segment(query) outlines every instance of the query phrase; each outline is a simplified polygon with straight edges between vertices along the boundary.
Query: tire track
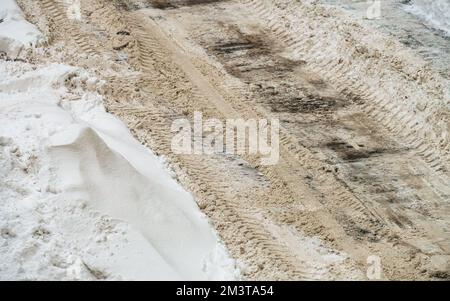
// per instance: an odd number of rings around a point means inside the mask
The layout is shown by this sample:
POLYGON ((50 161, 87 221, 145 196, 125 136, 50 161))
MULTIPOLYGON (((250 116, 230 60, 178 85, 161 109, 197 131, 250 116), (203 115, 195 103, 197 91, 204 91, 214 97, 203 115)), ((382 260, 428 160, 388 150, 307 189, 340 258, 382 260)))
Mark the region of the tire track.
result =
MULTIPOLYGON (((253 244, 261 252, 266 254, 260 258, 268 257, 273 268, 279 271, 289 279, 318 279, 323 276, 317 275, 313 267, 302 265, 289 250, 282 246, 282 242, 274 243, 272 234, 261 228, 261 222, 254 217, 265 215, 261 212, 245 205, 253 203, 253 200, 243 201, 238 197, 232 197, 233 188, 223 179, 224 175, 211 166, 217 166, 217 162, 212 161, 205 158, 193 158, 189 155, 173 158, 175 162, 179 161, 192 184, 188 185, 197 197, 201 199, 214 200, 214 211, 218 211, 226 214, 225 220, 232 220, 236 222, 236 227, 240 232, 237 237, 244 237, 253 244)), ((151 35, 152 30, 143 30, 144 21, 139 22, 137 17, 133 17, 130 24, 138 30, 132 30, 142 50, 139 61, 144 62, 141 68, 147 72, 153 72, 155 66, 144 64, 150 62, 157 65, 158 61, 168 61, 168 51, 155 38, 156 34, 151 35)), ((210 102, 215 103, 205 95, 211 91, 204 92, 197 86, 192 86, 191 108, 202 111, 205 115, 223 118, 230 116, 240 116, 230 106, 222 107, 226 104, 220 104, 222 108, 218 110, 216 106, 211 106, 210 102)), ((170 147, 171 134, 165 137, 158 137, 157 141, 166 141, 165 154, 170 147)), ((172 104, 182 111, 190 109, 185 106, 172 100, 172 104)), ((156 129, 151 132, 170 133, 170 127, 165 129, 156 129)), ((177 73, 176 70, 165 70, 169 73, 177 73)), ((165 63, 168 65, 172 65, 170 61, 165 63)), ((181 72, 176 66, 171 66, 181 72)), ((204 82, 200 82, 200 86, 204 85, 204 82)), ((220 95, 213 95, 218 99, 220 95)), ((208 208, 204 209, 208 213, 208 208)))
MULTIPOLYGON (((417 129, 425 135, 427 129, 401 106, 393 103, 389 98, 384 97, 383 93, 388 94, 384 91, 375 91, 365 83, 349 76, 350 72, 350 67, 322 49, 327 49, 326 38, 318 43, 305 33, 294 36, 285 29, 285 25, 274 10, 266 7, 262 1, 247 0, 243 2, 249 6, 252 11, 256 11, 260 17, 280 40, 293 52, 297 53, 298 57, 304 58, 308 63, 306 70, 321 75, 326 81, 330 83, 343 95, 351 99, 361 95, 365 101, 360 110, 382 125, 397 137, 397 141, 401 141, 429 166, 430 172, 433 176, 428 185, 440 199, 432 201, 436 207, 445 203, 450 195, 450 189, 442 183, 450 183, 445 165, 441 159, 438 151, 429 143, 421 138, 421 134, 417 135, 417 129), (402 121, 411 127, 406 129, 402 121)), ((415 227, 408 229, 400 229, 394 223, 389 222, 391 231, 398 234, 406 241, 419 241, 428 236, 424 229, 415 227)), ((354 206, 355 212, 362 210, 361 206, 371 211, 363 201, 358 204, 354 203, 349 206, 354 206)), ((387 222, 378 214, 374 213, 379 220, 387 222)), ((336 194, 343 196, 340 192, 336 194)), ((343 203, 349 205, 348 201, 343 203)))
MULTIPOLYGON (((433 169, 438 177, 447 177, 447 171, 446 162, 442 162, 440 153, 433 144, 423 139, 422 137, 427 137, 427 129, 418 125, 427 123, 424 121, 421 122, 417 120, 417 116, 409 113, 407 109, 392 101, 387 92, 380 87, 375 89, 366 83, 351 77, 350 67, 336 57, 321 50, 328 48, 326 41, 313 40, 304 33, 294 36, 286 30, 279 18, 273 10, 268 8, 263 1, 249 0, 241 1, 255 11, 267 23, 269 28, 295 53, 308 61, 308 65, 311 71, 321 75, 335 86, 337 90, 346 96, 351 97, 355 95, 359 95, 363 96, 365 100, 362 108, 366 114, 384 126, 399 138, 399 140, 414 151, 425 162, 433 169)), ((301 9, 303 4, 298 7, 301 9)))
MULTIPOLYGON (((184 112, 193 107, 181 102, 171 104, 172 108, 166 108, 165 105, 173 100, 171 97, 179 88, 163 86, 164 94, 159 96, 167 101, 158 102, 156 107, 152 101, 144 101, 151 97, 154 91, 150 86, 155 84, 155 80, 173 80, 165 69, 158 69, 155 75, 153 67, 167 60, 167 53, 162 52, 160 47, 148 33, 142 32, 142 26, 135 22, 130 21, 131 26, 135 29, 132 34, 137 36, 137 44, 142 55, 138 58, 142 73, 136 77, 126 78, 116 75, 104 77, 109 82, 105 92, 112 98, 116 94, 121 98, 128 94, 131 97, 138 86, 142 93, 139 98, 143 101, 138 105, 131 102, 126 105, 110 104, 107 109, 126 120, 131 120, 133 129, 142 130, 141 141, 149 143, 149 132, 152 140, 157 142, 152 143, 152 147, 156 152, 165 154, 188 175, 185 180, 186 185, 198 198, 208 204, 204 210, 211 216, 218 215, 213 221, 233 220, 233 226, 238 232, 229 240, 244 239, 250 245, 248 255, 253 251, 253 256, 247 256, 247 262, 252 268, 250 275, 263 278, 272 274, 282 275, 280 279, 319 279, 325 276, 307 263, 302 262, 288 249, 284 246, 283 241, 276 241, 271 232, 263 228, 260 220, 253 216, 264 216, 264 212, 245 204, 251 204, 253 199, 244 200, 238 196, 229 196, 234 187, 224 180, 224 174, 213 167, 218 165, 216 160, 201 157, 197 158, 174 156, 170 153, 171 132, 170 127, 172 121, 178 118, 185 118, 184 112), (252 263, 255 259, 254 257, 267 259, 266 265, 262 268, 252 263)), ((54 1, 48 0, 43 4, 53 21, 59 25, 59 30, 65 31, 69 21, 65 19, 58 4, 54 1)), ((188 91, 193 99, 202 100, 203 111, 218 113, 216 108, 208 104, 208 100, 198 88, 189 84, 188 91)), ((71 29, 68 38, 73 34, 73 39, 77 41, 82 37, 87 42, 82 44, 99 43, 81 34, 79 30, 71 29)), ((236 258, 243 256, 239 252, 240 242, 234 244, 236 258)), ((82 47, 83 51, 92 54, 91 47, 82 47)), ((101 15, 111 17, 106 7, 101 15)))
MULTIPOLYGON (((271 240, 272 234, 262 227, 260 221, 254 218, 263 214, 256 209, 245 205, 252 204, 250 200, 246 201, 239 198, 230 197, 230 190, 224 175, 212 167, 218 164, 207 157, 179 156, 172 156, 169 151, 168 156, 176 165, 180 165, 187 177, 179 178, 181 182, 195 194, 203 211, 207 213, 215 223, 225 220, 233 222, 234 240, 244 239, 248 243, 259 258, 268 258, 266 269, 280 272, 284 279, 301 279, 306 280, 319 279, 323 276, 318 274, 311 267, 300 265, 298 260, 278 242, 271 240)), ((146 131, 152 132, 151 139, 158 142, 154 144, 156 150, 166 153, 170 147, 171 139, 170 128, 171 122, 177 117, 182 117, 170 109, 166 109, 161 103, 156 106, 148 103, 139 108, 130 108, 129 106, 111 107, 112 112, 126 119, 130 119, 130 114, 139 120, 140 125, 145 131, 142 138, 148 138, 146 131)), ((252 262, 253 260, 250 255, 247 261, 252 262)), ((243 255, 238 253, 235 257, 243 255)), ((132 128, 139 128, 138 125, 132 128)))

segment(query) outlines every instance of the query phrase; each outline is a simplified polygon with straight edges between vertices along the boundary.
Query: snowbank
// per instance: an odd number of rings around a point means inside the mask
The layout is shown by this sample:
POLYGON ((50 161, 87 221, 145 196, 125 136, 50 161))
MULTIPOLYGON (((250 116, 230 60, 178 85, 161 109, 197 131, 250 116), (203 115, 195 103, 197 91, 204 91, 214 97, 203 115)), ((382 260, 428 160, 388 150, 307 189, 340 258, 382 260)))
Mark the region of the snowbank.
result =
POLYGON ((4 52, 10 58, 16 58, 20 55, 22 50, 36 45, 44 38, 36 27, 25 20, 22 12, 18 6, 15 0, 0 0, 0 52, 4 52))
POLYGON ((96 92, 101 82, 72 67, 57 65, 39 67, 17 62, 2 62, 0 67, 0 182, 0 279, 65 279, 198 280, 234 279, 236 275, 234 264, 205 218, 198 209, 191 195, 182 189, 171 177, 160 158, 138 143, 122 123, 104 110, 100 97, 96 92))
POLYGON ((450 36, 450 0, 413 0, 408 7, 408 11, 412 13, 417 15, 425 20, 434 27, 443 31, 450 36))

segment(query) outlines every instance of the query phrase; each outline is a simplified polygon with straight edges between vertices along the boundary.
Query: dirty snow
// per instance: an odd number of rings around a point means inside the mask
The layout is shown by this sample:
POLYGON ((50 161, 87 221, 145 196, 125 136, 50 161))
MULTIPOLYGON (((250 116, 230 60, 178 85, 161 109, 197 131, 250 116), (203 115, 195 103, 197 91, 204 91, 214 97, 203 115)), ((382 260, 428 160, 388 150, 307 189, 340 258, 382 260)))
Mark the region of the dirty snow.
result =
POLYGON ((450 0, 414 0, 409 3, 410 5, 406 7, 408 11, 419 16, 429 23, 432 26, 443 31, 450 36, 450 0))

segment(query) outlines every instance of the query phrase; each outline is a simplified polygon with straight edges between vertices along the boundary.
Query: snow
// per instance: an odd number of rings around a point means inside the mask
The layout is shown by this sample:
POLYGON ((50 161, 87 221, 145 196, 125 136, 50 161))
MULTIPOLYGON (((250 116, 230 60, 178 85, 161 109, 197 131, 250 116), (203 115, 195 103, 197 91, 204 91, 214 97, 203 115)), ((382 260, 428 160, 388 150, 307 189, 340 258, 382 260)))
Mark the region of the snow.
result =
MULTIPOLYGON (((238 275, 235 264, 191 196, 171 176, 163 160, 136 141, 123 123, 105 111, 98 91, 103 83, 83 70, 59 64, 37 65, 5 60, 0 63, 0 197, 0 280, 213 280, 236 279, 238 275)), ((8 57, 19 55, 21 49, 36 45, 42 37, 41 33, 25 20, 15 1, 2 0, 0 7, 0 51, 6 52, 8 57)))
POLYGON ((239 278, 235 262, 231 259, 206 218, 199 210, 192 196, 173 179, 163 160, 135 140, 123 123, 105 111, 101 97, 97 92, 103 83, 80 69, 58 64, 38 66, 20 62, 2 61, 0 67, 0 198, 0 280, 231 280, 239 278))
POLYGON ((17 58, 24 49, 35 46, 41 41, 43 40, 43 36, 36 27, 25 20, 22 12, 14 0, 1 0, 0 5, 0 52, 4 52, 9 58, 17 58))
POLYGON ((409 3, 408 11, 422 18, 428 22, 432 26, 443 31, 450 36, 450 0, 414 0, 409 3))

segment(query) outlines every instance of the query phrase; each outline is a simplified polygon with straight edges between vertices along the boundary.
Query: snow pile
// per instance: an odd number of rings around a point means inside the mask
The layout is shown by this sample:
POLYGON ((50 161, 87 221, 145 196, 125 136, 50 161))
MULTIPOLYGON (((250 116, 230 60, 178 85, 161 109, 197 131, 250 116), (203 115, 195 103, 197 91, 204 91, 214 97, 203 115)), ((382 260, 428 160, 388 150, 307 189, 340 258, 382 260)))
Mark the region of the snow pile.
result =
POLYGON ((25 20, 22 12, 14 0, 1 0, 0 5, 0 52, 4 52, 9 58, 17 58, 23 50, 29 47, 35 46, 44 38, 36 27, 25 20))
POLYGON ((450 35, 450 0, 414 0, 409 4, 413 4, 410 6, 408 6, 408 11, 412 13, 417 15, 425 20, 434 27, 443 31, 448 35, 450 35))
POLYGON ((96 92, 102 83, 84 72, 68 66, 54 65, 37 68, 29 64, 16 62, 2 62, 0 68, 0 208, 0 279, 71 279, 190 280, 210 280, 233 279, 237 276, 234 264, 208 223, 197 207, 191 195, 185 191, 173 180, 160 159, 136 141, 122 123, 104 110, 100 97, 96 92))

